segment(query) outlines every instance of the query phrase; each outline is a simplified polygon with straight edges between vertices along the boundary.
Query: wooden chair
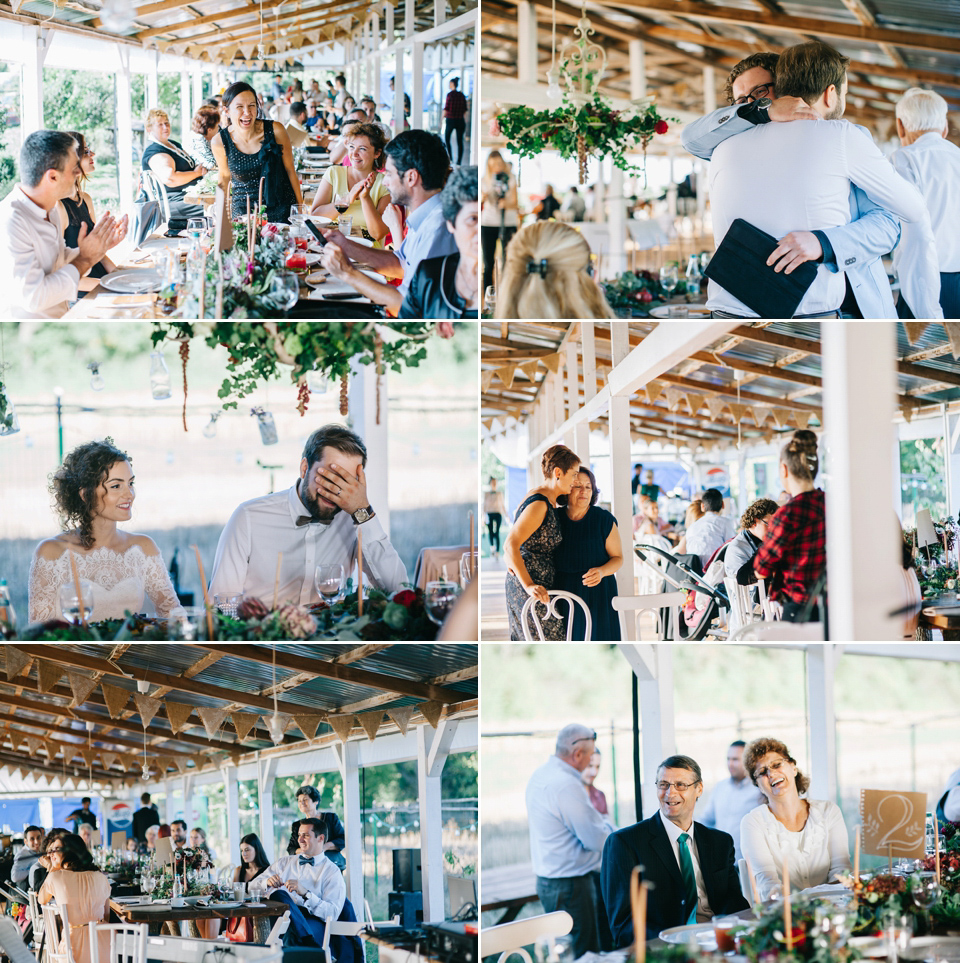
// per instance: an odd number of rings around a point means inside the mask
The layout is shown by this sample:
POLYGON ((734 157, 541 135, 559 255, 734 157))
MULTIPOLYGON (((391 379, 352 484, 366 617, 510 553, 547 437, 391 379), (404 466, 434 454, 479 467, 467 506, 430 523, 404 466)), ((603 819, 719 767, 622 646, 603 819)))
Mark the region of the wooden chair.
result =
MULTIPOLYGON (((573 616, 575 605, 579 605, 583 610, 585 617, 585 635, 583 641, 591 641, 592 621, 588 606, 580 597, 568 592, 557 590, 549 590, 551 598, 544 618, 552 617, 563 618, 556 607, 556 603, 562 599, 567 601, 569 606, 566 635, 566 641, 572 641, 573 627, 573 616)), ((545 641, 540 618, 534 606, 536 601, 533 597, 529 597, 523 607, 521 614, 521 623, 525 641, 536 641, 531 633, 528 621, 528 614, 533 622, 541 642, 545 641)))
POLYGON ((573 917, 563 910, 531 917, 517 921, 492 926, 482 930, 480 936, 480 954, 481 958, 498 954, 498 963, 504 963, 511 955, 517 955, 526 963, 532 963, 531 957, 524 947, 533 943, 541 936, 562 936, 570 933, 573 925, 573 917))
POLYGON ((91 963, 101 963, 99 934, 109 933, 109 951, 102 963, 146 963, 146 944, 148 932, 148 923, 124 923, 116 924, 104 923, 89 923, 88 930, 91 963))

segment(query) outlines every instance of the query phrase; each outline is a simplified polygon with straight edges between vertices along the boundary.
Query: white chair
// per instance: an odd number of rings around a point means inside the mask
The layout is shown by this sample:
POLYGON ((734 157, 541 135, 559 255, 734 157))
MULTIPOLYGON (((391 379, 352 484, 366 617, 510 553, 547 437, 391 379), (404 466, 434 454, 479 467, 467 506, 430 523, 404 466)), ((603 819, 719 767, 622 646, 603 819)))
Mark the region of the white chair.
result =
POLYGON ((749 904, 753 905, 753 897, 749 877, 749 873, 745 858, 739 858, 737 862, 738 871, 742 894, 749 904))
POLYGON ((265 945, 281 945, 283 936, 289 927, 290 923, 290 911, 288 910, 281 916, 276 919, 265 941, 265 945))
POLYGON ((4 956, 8 958, 11 963, 36 963, 36 959, 24 942, 18 926, 11 917, 1 916, 0 921, 0 950, 4 956))
POLYGON ((99 923, 89 923, 88 930, 91 963, 100 963, 100 934, 109 934, 109 950, 103 963, 146 963, 146 943, 148 932, 148 924, 124 923, 119 924, 99 923))
POLYGON ((33 946, 39 949, 44 931, 44 919, 36 893, 33 889, 28 891, 29 903, 29 913, 33 928, 33 946))
POLYGON ((558 911, 498 925, 481 930, 480 939, 480 958, 498 954, 498 963, 504 963, 510 956, 517 954, 526 963, 532 963, 531 957, 524 947, 534 943, 541 936, 563 936, 571 931, 573 924, 573 917, 565 911, 558 911))
MULTIPOLYGON (((584 641, 591 641, 592 621, 588 606, 580 597, 568 592, 557 590, 549 590, 551 598, 545 615, 546 619, 550 617, 563 618, 555 604, 561 599, 566 600, 569 606, 566 635, 566 641, 572 641, 574 605, 578 604, 583 610, 586 622, 584 641)), ((529 597, 523 607, 521 614, 521 623, 525 640, 530 641, 536 641, 530 631, 528 620, 528 614, 534 623, 541 643, 545 640, 540 618, 534 606, 536 601, 533 597, 529 597)))
POLYGON ((670 637, 677 640, 679 631, 679 617, 686 600, 686 593, 677 591, 635 596, 618 596, 613 599, 613 608, 619 612, 634 611, 637 622, 636 632, 637 638, 641 638, 640 618, 644 613, 653 612, 656 617, 656 641, 663 641, 666 637, 668 628, 672 630, 670 637), (668 610, 669 625, 665 623, 661 613, 664 609, 668 610))
POLYGON ((332 919, 325 920, 324 936, 321 948, 325 956, 326 963, 334 963, 329 945, 331 935, 336 935, 352 937, 361 935, 366 925, 362 920, 357 922, 339 921, 332 919))
POLYGON ((148 199, 156 201, 159 205, 165 221, 169 221, 170 215, 170 208, 169 199, 165 188, 155 173, 149 170, 143 170, 141 173, 141 183, 148 199))
POLYGON ((44 930, 46 935, 44 957, 42 963, 76 963, 73 953, 70 938, 69 915, 66 906, 59 907, 51 901, 43 905, 44 930))
POLYGON ((786 642, 815 641, 824 642, 824 623, 798 623, 781 621, 749 623, 735 633, 731 634, 727 641, 777 641, 786 642))

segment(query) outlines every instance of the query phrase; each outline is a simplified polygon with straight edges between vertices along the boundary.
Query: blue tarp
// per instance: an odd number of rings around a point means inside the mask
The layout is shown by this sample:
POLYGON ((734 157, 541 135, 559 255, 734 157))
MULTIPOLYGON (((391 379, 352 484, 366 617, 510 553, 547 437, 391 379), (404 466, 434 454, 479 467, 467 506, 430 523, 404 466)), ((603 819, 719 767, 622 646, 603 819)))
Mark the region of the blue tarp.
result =
POLYGON ((6 825, 15 833, 21 833, 27 825, 39 825, 39 804, 37 800, 21 799, 9 799, 0 802, 0 825, 6 825))
MULTIPOLYGON (((76 828, 72 821, 68 821, 67 817, 76 810, 81 808, 81 797, 58 799, 52 799, 53 817, 53 826, 66 828, 72 831, 76 828)), ((90 809, 97 818, 98 825, 102 825, 102 813, 99 798, 92 797, 90 809)))

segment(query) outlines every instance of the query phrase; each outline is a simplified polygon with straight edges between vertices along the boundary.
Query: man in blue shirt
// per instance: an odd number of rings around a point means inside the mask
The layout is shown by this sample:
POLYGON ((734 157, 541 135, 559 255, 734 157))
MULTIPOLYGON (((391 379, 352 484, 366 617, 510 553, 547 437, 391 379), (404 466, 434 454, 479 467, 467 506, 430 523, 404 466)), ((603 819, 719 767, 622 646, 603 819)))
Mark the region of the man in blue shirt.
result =
POLYGON ((406 130, 397 135, 385 148, 386 158, 383 183, 391 195, 391 203, 405 206, 407 233, 400 244, 394 239, 395 251, 368 248, 346 238, 336 230, 323 231, 327 243, 323 256, 323 265, 337 278, 348 282, 360 293, 375 303, 385 306, 392 315, 397 315, 417 267, 423 259, 458 253, 454 236, 447 228, 443 215, 440 196, 450 170, 450 161, 442 140, 435 134, 421 130, 406 130), (399 287, 381 283, 367 276, 353 264, 359 259, 386 278, 403 278, 399 287))

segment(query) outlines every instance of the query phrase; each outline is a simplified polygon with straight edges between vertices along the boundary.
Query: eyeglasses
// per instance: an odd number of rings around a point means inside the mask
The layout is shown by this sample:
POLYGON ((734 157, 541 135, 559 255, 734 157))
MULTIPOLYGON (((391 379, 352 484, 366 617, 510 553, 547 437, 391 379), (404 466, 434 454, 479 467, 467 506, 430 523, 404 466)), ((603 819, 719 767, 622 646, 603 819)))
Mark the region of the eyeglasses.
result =
POLYGON ((571 744, 571 746, 584 741, 596 741, 597 735, 595 731, 589 736, 584 737, 574 740, 571 744))
POLYGON ((742 105, 748 103, 752 103, 759 99, 768 95, 773 89, 773 83, 765 83, 755 87, 746 95, 736 99, 734 102, 735 105, 742 105))
POLYGON ((656 784, 657 791, 662 794, 668 792, 672 787, 682 794, 694 786, 698 784, 699 780, 689 783, 673 782, 661 781, 656 784))
POLYGON ((771 772, 779 772, 782 767, 786 762, 786 760, 781 760, 775 763, 772 763, 769 767, 765 767, 756 771, 754 775, 757 780, 765 776, 769 776, 771 772))
POLYGON ((58 853, 62 853, 64 851, 62 845, 61 847, 47 849, 44 854, 47 855, 58 853))

